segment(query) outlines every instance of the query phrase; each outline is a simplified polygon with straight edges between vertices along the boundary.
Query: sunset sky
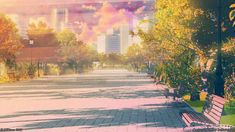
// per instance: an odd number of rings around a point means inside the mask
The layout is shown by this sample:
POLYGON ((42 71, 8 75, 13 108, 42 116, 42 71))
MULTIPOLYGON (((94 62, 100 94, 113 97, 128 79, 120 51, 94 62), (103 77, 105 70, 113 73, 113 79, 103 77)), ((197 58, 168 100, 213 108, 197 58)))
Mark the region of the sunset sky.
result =
POLYGON ((155 1, 153 0, 0 0, 0 4, 1 8, 3 6, 12 6, 27 5, 31 5, 48 4, 64 4, 81 3, 101 3, 106 1, 109 2, 129 2, 144 1, 144 2, 151 1, 155 1))
POLYGON ((77 31, 80 31, 80 38, 87 42, 91 42, 95 41, 98 35, 107 31, 112 28, 118 28, 124 24, 128 24, 132 23, 134 17, 143 17, 147 15, 153 15, 150 14, 154 7, 154 0, 68 0, 9 0, 0 0, 0 12, 8 14, 16 14, 22 17, 26 20, 31 19, 37 19, 43 16, 50 24, 51 10, 54 8, 65 8, 69 9, 69 23, 75 27, 77 31))

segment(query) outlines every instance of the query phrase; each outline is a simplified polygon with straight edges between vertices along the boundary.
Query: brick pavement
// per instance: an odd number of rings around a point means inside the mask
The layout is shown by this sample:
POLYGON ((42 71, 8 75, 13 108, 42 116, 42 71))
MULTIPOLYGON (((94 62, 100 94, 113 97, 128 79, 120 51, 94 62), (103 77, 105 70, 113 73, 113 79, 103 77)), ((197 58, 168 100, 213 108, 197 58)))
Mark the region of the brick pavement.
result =
POLYGON ((187 107, 183 105, 179 105, 171 100, 165 98, 162 93, 164 86, 162 85, 154 85, 151 79, 147 79, 146 75, 122 70, 118 71, 109 71, 96 71, 90 74, 82 76, 75 76, 47 77, 36 80, 6 85, 0 85, 0 103, 1 107, 0 116, 0 128, 21 128, 25 131, 40 132, 54 131, 71 132, 75 131, 82 132, 132 132, 139 131, 143 132, 182 131, 184 125, 179 114, 180 110, 187 107))

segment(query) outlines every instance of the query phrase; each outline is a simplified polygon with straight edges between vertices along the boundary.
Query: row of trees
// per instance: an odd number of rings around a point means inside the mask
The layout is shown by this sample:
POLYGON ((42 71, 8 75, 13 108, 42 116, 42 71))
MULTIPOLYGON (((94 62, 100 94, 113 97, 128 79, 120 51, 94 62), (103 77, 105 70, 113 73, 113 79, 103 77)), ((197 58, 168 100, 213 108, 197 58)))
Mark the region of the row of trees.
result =
MULTIPOLYGON (((34 42, 33 47, 54 47, 58 49, 57 54, 61 60, 57 64, 60 70, 67 69, 71 69, 76 73, 92 67, 93 61, 97 58, 97 54, 94 50, 92 46, 84 43, 78 40, 77 39, 76 35, 73 31, 66 29, 60 32, 56 32, 43 21, 37 21, 30 23, 28 27, 27 32, 29 39, 30 40, 25 39, 20 37, 16 25, 10 18, 3 14, 0 14, 0 62, 4 63, 10 71, 11 69, 17 67, 16 61, 16 57, 20 50, 24 47, 29 47, 29 40, 35 41, 34 42)), ((29 69, 29 70, 36 66, 31 67, 28 65, 24 66, 29 69)))
POLYGON ((83 43, 83 42, 77 39, 76 34, 72 31, 68 29, 64 29, 64 30, 60 32, 56 32, 51 28, 44 22, 43 21, 39 21, 30 24, 28 30, 29 39, 31 39, 35 41, 35 46, 38 47, 59 47, 58 54, 60 57, 62 62, 67 63, 69 67, 73 68, 76 71, 81 70, 92 65, 93 60, 95 59, 96 53, 92 47, 91 45, 83 43))
MULTIPOLYGON (((198 1, 194 0, 158 0, 155 5, 156 8, 155 17, 156 22, 153 23, 153 28, 146 33, 140 29, 136 35, 141 37, 143 41, 141 45, 135 45, 129 50, 134 50, 131 54, 132 58, 138 59, 143 61, 137 61, 137 63, 150 62, 155 64, 156 75, 171 87, 179 88, 184 88, 186 93, 194 93, 205 88, 205 84, 210 93, 214 92, 215 68, 217 50, 218 32, 218 9, 217 3, 213 0, 204 1, 202 0, 198 1), (207 78, 206 82, 202 82, 202 78, 207 78)), ((222 51, 223 57, 223 68, 224 72, 223 77, 226 78, 226 82, 232 79, 231 76, 233 75, 235 64, 234 58, 235 54, 234 41, 227 36, 232 36, 234 32, 229 28, 233 24, 228 22, 225 18, 227 18, 226 13, 229 9, 228 2, 224 3, 223 11, 224 21, 221 26, 223 31, 222 35, 223 43, 222 51)), ((230 83, 224 83, 231 86, 231 80, 230 83)))

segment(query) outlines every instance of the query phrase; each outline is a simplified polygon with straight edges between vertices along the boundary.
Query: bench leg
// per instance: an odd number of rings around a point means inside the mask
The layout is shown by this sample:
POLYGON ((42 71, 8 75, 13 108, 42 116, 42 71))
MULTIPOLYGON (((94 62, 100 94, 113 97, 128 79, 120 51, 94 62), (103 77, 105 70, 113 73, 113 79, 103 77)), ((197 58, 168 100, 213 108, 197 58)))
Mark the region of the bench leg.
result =
POLYGON ((165 97, 168 98, 168 96, 169 95, 165 94, 165 97))

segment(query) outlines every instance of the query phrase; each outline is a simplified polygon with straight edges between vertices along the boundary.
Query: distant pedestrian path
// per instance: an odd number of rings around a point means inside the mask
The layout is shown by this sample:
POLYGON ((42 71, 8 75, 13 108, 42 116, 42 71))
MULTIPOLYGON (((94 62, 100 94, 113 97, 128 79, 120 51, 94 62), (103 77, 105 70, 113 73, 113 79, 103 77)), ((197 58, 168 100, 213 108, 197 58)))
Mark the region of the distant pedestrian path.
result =
POLYGON ((30 131, 34 132, 39 131, 45 132, 50 131, 83 132, 133 132, 137 131, 152 132, 159 131, 161 132, 174 130, 183 131, 184 124, 179 114, 179 111, 186 106, 178 105, 177 103, 165 98, 163 94, 164 85, 154 85, 152 80, 145 74, 136 73, 121 69, 115 70, 97 70, 91 73, 82 75, 58 76, 50 76, 31 81, 0 85, 0 103, 1 107, 0 116, 0 128, 21 128, 25 131, 30 131))

